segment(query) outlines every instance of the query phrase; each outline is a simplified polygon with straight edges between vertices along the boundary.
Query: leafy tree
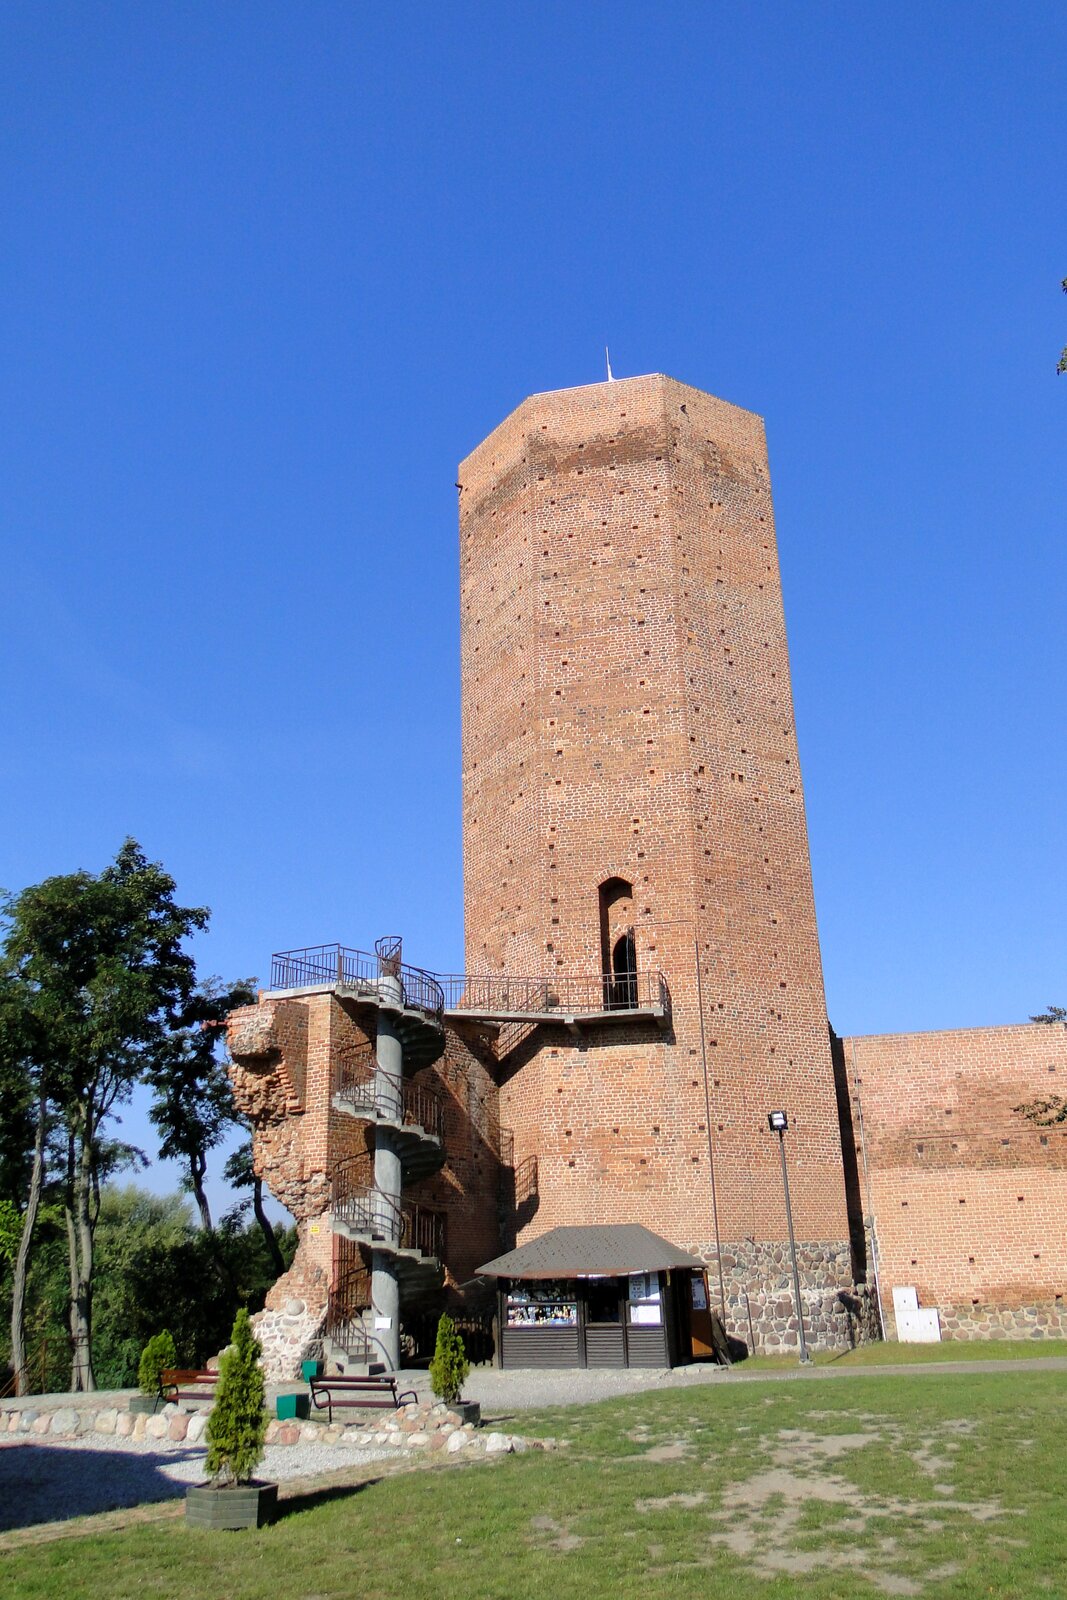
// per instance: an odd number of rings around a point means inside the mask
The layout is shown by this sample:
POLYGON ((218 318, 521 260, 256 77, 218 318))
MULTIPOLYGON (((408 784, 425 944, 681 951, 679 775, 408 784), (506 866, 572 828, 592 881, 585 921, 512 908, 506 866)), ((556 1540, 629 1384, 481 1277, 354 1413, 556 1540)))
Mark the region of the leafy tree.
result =
POLYGON ((1044 1013, 1030 1016, 1031 1021, 1047 1025, 1054 1025, 1058 1023, 1067 1025, 1067 1008, 1051 1004, 1044 1013))
MULTIPOLYGON (((277 1274, 258 1227, 228 1213, 210 1237, 197 1227, 190 1202, 184 1194, 154 1195, 136 1185, 103 1187, 95 1236, 92 1341, 93 1371, 101 1388, 128 1387, 135 1383, 140 1356, 147 1341, 165 1325, 173 1336, 181 1365, 203 1365, 227 1344, 238 1307, 259 1310, 277 1274)), ((42 1206, 28 1288, 27 1335, 32 1388, 63 1388, 69 1380, 68 1272, 63 1207, 45 1202, 42 1206), (47 1366, 47 1386, 41 1371, 42 1356, 47 1366)), ((295 1252, 295 1229, 280 1231, 277 1240, 285 1265, 295 1252)), ((0 1302, 6 1312, 10 1294, 10 1279, 0 1281, 0 1302)))
POLYGON ((22 1219, 17 1207, 12 1201, 6 1198, 0 1198, 0 1261, 8 1266, 14 1265, 22 1232, 22 1219))
POLYGON ((286 1266, 276 1233, 264 1209, 262 1180, 254 1167, 252 1141, 250 1137, 229 1156, 224 1169, 224 1175, 233 1188, 238 1190, 248 1188, 252 1190, 251 1203, 255 1217, 261 1231, 269 1256, 278 1276, 285 1270, 286 1266))
POLYGON ((149 1116, 161 1135, 159 1154, 184 1164, 185 1180, 197 1203, 202 1228, 209 1233, 213 1225, 204 1185, 209 1152, 221 1142, 237 1115, 225 1067, 217 1056, 217 1046, 228 1011, 255 1000, 255 980, 243 980, 226 987, 219 978, 212 978, 194 988, 165 1044, 157 1053, 148 1075, 155 1097, 149 1116))
POLYGON ((254 1336, 248 1311, 243 1308, 237 1314, 233 1327, 231 1344, 220 1358, 217 1394, 206 1428, 208 1447, 205 1469, 217 1487, 247 1482, 263 1455, 266 1425, 264 1373, 260 1362, 261 1348, 254 1336))
POLYGON ((48 1040, 24 988, 10 971, 0 971, 0 1097, 6 1112, 0 1124, 0 1183, 5 1205, 23 1208, 18 1218, 18 1237, 9 1261, 12 1269, 11 1310, 11 1362, 17 1395, 25 1392, 27 1380, 25 1313, 31 1252, 47 1181, 50 1141, 56 1129, 49 1103, 50 1067, 48 1040))
POLYGON ((433 1393, 445 1402, 452 1403, 459 1399, 470 1370, 462 1337, 446 1312, 441 1315, 438 1325, 435 1353, 430 1363, 429 1370, 433 1393))
POLYGON ((38 1146, 47 1138, 48 1107, 53 1107, 65 1144, 64 1207, 68 1252, 72 1389, 95 1388, 91 1357, 94 1232, 99 1208, 100 1170, 106 1120, 127 1097, 134 1082, 148 1074, 168 1045, 170 1031, 189 1004, 195 981, 193 960, 182 947, 188 935, 207 926, 207 909, 177 905, 174 880, 158 865, 150 863, 134 840, 126 840, 113 864, 97 876, 84 871, 51 878, 1 902, 0 917, 5 927, 1 963, 4 985, 19 992, 23 1058, 32 1064, 38 1087, 38 1146))

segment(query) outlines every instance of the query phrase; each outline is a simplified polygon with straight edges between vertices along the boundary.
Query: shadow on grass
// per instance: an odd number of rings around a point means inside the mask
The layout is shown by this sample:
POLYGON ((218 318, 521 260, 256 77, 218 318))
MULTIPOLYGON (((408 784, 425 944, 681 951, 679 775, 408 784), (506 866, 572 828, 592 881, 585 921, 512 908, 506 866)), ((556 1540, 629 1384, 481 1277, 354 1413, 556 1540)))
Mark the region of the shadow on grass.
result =
POLYGON ((162 1468, 183 1460, 203 1458, 203 1449, 175 1450, 157 1454, 73 1448, 19 1442, 0 1449, 0 1532, 184 1497, 188 1483, 169 1477, 162 1468))
POLYGON ((383 1478, 379 1476, 354 1485, 337 1485, 288 1496, 279 1502, 274 1522, 279 1523, 292 1516, 314 1510, 333 1503, 350 1499, 383 1482, 383 1478))

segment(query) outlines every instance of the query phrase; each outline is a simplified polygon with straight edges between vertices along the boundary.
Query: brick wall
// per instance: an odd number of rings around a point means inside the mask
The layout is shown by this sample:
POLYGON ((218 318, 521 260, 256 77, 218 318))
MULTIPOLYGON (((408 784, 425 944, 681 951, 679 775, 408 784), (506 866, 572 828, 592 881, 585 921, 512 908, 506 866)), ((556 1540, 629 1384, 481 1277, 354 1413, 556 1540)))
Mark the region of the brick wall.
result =
MULTIPOLYGON (((373 1012, 364 1007, 358 1014, 330 991, 277 1000, 268 997, 231 1015, 228 1035, 232 1059, 231 1076, 237 1101, 253 1122, 254 1163, 272 1193, 292 1212, 298 1223, 299 1248, 291 1269, 270 1291, 267 1307, 280 1311, 294 1296, 322 1309, 344 1253, 330 1227, 331 1178, 340 1163, 361 1155, 373 1162, 373 1134, 367 1123, 332 1105, 343 1059, 373 1043, 373 1012)), ((444 1056, 414 1078, 444 1094, 446 1163, 439 1173, 405 1187, 405 1198, 444 1213, 446 1286, 453 1289, 468 1282, 482 1263, 500 1252, 500 1125, 497 1090, 487 1030, 473 1022, 447 1027, 444 1056)))
POLYGON ((539 1205, 518 1230, 522 1238, 564 1221, 640 1221, 684 1245, 705 1247, 715 1238, 708 1138, 714 1154, 720 1240, 780 1241, 786 1236, 777 1148, 765 1112, 787 1109, 797 1236, 814 1247, 837 1247, 849 1234, 763 426, 759 417, 658 375, 530 398, 460 465, 465 910, 468 971, 592 975, 602 968, 599 885, 614 876, 630 882, 638 967, 664 970, 673 1000, 673 1031, 600 1029, 577 1038, 544 1028, 503 1067, 500 1115, 515 1127, 516 1157, 538 1156, 539 1205))
POLYGON ((940 1308, 945 1336, 1067 1334, 1067 1124, 1037 1127, 1014 1108, 1035 1100, 1067 1095, 1067 1031, 1062 1026, 1026 1025, 854 1038, 842 1040, 859 1154, 859 1179, 869 1226, 872 1217, 879 1250, 883 1308, 889 1333, 893 1333, 892 1286, 916 1286, 921 1305, 940 1308))

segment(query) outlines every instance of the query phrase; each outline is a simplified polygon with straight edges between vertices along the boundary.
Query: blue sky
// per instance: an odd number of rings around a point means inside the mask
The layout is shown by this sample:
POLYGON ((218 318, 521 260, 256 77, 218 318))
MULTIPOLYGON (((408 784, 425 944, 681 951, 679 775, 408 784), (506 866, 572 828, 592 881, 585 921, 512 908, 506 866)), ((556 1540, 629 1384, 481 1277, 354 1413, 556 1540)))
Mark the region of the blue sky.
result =
MULTIPOLYGON (((1008 1022, 1065 996, 1064 645, 1067 380, 1053 370, 1067 335, 1063 6, 604 4, 69 4, 11 0, 0 8, 0 355, 0 523, 5 551, 0 882, 13 890, 55 872, 104 866, 129 832, 215 915, 197 953, 205 972, 265 977, 272 949, 402 930, 410 960, 446 971, 462 967, 455 466, 527 393, 599 380, 607 341, 617 376, 662 370, 766 416, 830 1016, 842 1033, 1008 1022)), ((138 1110, 125 1131, 150 1142, 138 1110)))

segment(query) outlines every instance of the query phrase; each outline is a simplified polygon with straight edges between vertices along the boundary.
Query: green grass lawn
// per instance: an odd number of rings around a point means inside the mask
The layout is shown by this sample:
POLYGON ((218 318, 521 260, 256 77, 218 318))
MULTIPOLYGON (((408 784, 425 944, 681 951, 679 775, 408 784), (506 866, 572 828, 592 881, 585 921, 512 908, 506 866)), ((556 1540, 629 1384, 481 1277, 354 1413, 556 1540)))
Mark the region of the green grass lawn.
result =
MULTIPOLYGON (((883 1342, 868 1344, 849 1351, 815 1353, 814 1364, 819 1367, 862 1367, 950 1362, 976 1362, 992 1360, 1015 1360, 1067 1356, 1067 1340, 1042 1339, 1038 1340, 1018 1340, 946 1341, 930 1344, 883 1342)), ((736 1365, 739 1372, 750 1373, 778 1371, 797 1367, 797 1356, 754 1356, 736 1365)))
POLYGON ((259 1533, 225 1534, 191 1531, 175 1520, 54 1541, 0 1555, 0 1591, 14 1600, 121 1600, 134 1596, 211 1600, 512 1600, 660 1600, 878 1600, 885 1595, 1017 1599, 1067 1595, 1067 1561, 1063 1549, 1067 1386, 1061 1373, 989 1373, 978 1369, 968 1374, 861 1376, 844 1383, 703 1385, 518 1417, 503 1425, 566 1442, 565 1449, 512 1456, 497 1463, 414 1471, 312 1503, 290 1502, 277 1526, 259 1533))

